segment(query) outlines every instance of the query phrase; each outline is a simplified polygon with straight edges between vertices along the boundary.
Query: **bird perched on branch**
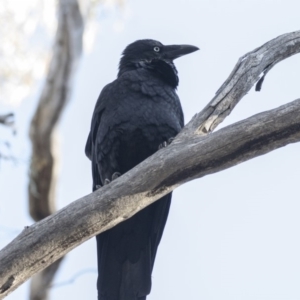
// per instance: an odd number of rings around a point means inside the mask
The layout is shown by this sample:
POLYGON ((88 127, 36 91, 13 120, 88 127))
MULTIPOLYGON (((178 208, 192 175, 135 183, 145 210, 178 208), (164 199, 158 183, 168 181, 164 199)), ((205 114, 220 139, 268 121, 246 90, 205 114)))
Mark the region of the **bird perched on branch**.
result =
MULTIPOLYGON (((184 120, 180 101, 176 93, 179 80, 173 60, 179 57, 197 51, 197 47, 189 45, 170 45, 166 46, 156 40, 139 40, 127 46, 120 61, 118 76, 116 80, 104 87, 97 101, 92 118, 91 127, 85 150, 86 154, 92 163, 93 191, 117 178, 157 151, 160 147, 165 146, 175 137, 184 125, 184 120)), ((125 221, 97 236, 98 274, 97 286, 98 290, 98 300, 145 300, 151 289, 151 275, 158 246, 160 242, 168 215, 172 194, 168 194, 125 221)))

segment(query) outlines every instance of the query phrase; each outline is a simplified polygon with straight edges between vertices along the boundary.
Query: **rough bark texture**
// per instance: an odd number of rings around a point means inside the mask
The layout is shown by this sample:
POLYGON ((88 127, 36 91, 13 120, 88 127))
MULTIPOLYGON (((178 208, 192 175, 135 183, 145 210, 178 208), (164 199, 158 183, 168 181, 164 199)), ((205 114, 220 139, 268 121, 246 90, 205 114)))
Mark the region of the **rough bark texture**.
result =
POLYGON ((143 208, 185 182, 213 173, 220 171, 288 144, 300 141, 300 99, 270 111, 262 113, 207 135, 205 133, 210 132, 227 116, 238 102, 258 79, 261 73, 283 59, 300 52, 300 32, 293 32, 279 37, 254 50, 241 58, 231 74, 212 101, 188 124, 170 146, 159 151, 142 163, 110 184, 101 188, 97 191, 78 200, 49 217, 27 228, 15 239, 0 252, 0 300, 34 274, 48 266, 69 251, 93 236, 108 229, 125 220, 143 208))
MULTIPOLYGON (((55 192, 56 182, 55 165, 57 162, 57 154, 54 150, 54 129, 65 107, 70 95, 72 87, 72 80, 77 68, 78 60, 82 51, 82 45, 83 23, 77 0, 60 0, 58 4, 58 25, 53 48, 53 53, 48 72, 46 81, 35 113, 32 120, 30 128, 30 138, 32 145, 32 154, 29 172, 29 178, 28 193, 30 214, 35 221, 39 221, 55 212, 55 192)), ((61 258, 52 265, 36 275, 32 279, 30 293, 30 300, 46 300, 48 297, 48 289, 59 266, 61 258)))
MULTIPOLYGON (((227 79, 219 89, 214 97, 201 112, 196 115, 180 134, 180 135, 184 135, 190 130, 194 130, 199 134, 205 134, 211 132, 229 115, 236 105, 249 91, 260 78, 261 74, 266 75, 269 70, 279 62, 291 56, 300 52, 300 31, 295 31, 295 32, 284 34, 247 53, 240 58, 233 70, 227 79)), ((261 88, 262 81, 260 81, 260 86, 261 88)))
POLYGON ((52 151, 53 145, 52 140, 53 130, 70 96, 72 81, 82 49, 82 40, 83 24, 77 1, 75 0, 60 0, 58 12, 58 27, 55 40, 53 54, 49 68, 47 77, 38 105, 37 109, 33 117, 30 128, 30 137, 32 145, 32 156, 30 168, 30 180, 28 189, 30 209, 30 213, 33 219, 37 221, 48 216, 55 211, 54 196, 52 191, 55 185, 55 180, 53 172, 54 168, 54 160, 52 151))

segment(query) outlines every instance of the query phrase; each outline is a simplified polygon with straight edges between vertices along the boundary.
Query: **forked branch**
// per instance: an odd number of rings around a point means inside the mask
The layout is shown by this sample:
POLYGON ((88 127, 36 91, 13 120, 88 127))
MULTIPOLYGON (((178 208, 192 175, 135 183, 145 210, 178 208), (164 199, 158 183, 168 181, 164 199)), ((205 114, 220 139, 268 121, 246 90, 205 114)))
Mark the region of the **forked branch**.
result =
POLYGON ((0 299, 2 299, 34 274, 48 266, 68 252, 93 236, 110 228, 123 221, 185 182, 217 172, 233 166, 291 143, 300 141, 300 99, 273 110, 256 115, 215 132, 208 135, 231 112, 235 106, 249 90, 260 78, 261 73, 285 58, 300 52, 300 31, 283 35, 273 40, 245 55, 239 60, 233 71, 212 100, 203 110, 192 119, 170 146, 159 151, 139 165, 110 184, 76 201, 49 217, 27 228, 0 252, 0 299))

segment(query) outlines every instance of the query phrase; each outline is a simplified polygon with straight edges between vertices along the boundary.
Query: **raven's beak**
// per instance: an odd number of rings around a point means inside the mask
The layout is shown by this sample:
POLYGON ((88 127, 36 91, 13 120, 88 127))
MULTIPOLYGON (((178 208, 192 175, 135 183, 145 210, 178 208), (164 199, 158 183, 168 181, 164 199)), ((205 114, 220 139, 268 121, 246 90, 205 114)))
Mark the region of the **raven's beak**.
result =
POLYGON ((200 49, 199 48, 195 46, 189 45, 170 45, 168 46, 164 46, 163 49, 162 57, 166 59, 170 59, 173 60, 182 56, 196 51, 200 49))

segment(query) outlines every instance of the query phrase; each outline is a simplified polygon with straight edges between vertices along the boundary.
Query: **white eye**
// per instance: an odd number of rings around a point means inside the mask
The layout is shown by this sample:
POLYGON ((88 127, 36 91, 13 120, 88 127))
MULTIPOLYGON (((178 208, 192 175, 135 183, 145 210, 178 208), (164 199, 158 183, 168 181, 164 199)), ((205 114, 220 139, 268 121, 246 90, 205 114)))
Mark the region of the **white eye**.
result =
POLYGON ((160 48, 156 46, 152 49, 156 52, 159 52, 160 50, 160 48))

